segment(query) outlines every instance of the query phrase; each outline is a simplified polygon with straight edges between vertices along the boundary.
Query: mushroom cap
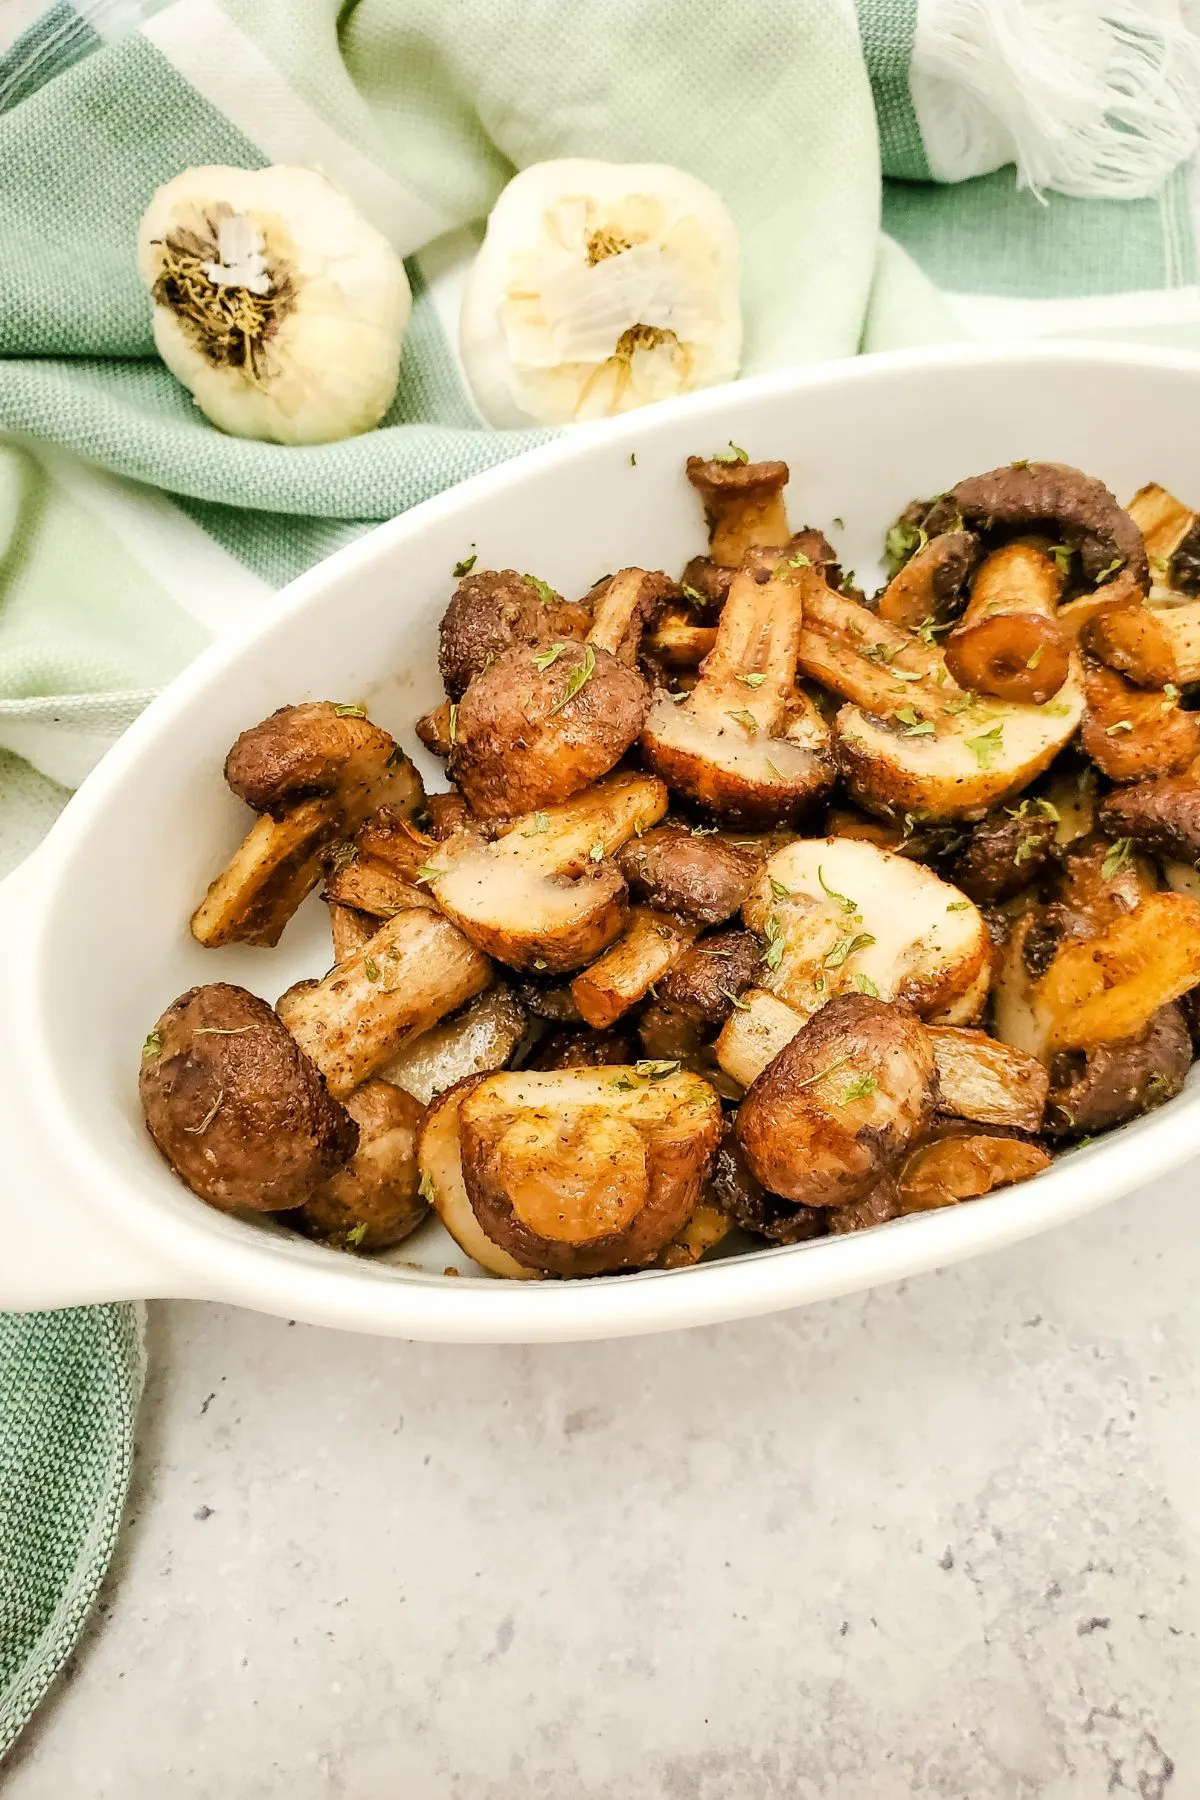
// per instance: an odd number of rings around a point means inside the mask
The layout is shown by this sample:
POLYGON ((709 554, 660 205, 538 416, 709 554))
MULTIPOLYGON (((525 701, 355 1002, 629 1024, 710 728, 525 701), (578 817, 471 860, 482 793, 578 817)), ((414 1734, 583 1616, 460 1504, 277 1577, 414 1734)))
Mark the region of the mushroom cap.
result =
POLYGON ((218 982, 186 991, 164 1012, 146 1042, 140 1070, 139 1091, 147 1128, 164 1158, 193 1193, 220 1210, 280 1211, 298 1206, 355 1154, 360 1130, 345 1108, 330 1096, 318 1072, 265 1001, 239 987, 218 982))
POLYGON ((615 858, 634 896, 661 910, 669 911, 706 926, 722 924, 740 908, 759 868, 754 857, 709 833, 698 834, 685 826, 666 824, 627 842, 615 858))
POLYGON ((1111 838, 1129 837, 1143 851, 1200 866, 1200 788, 1189 780, 1177 777, 1137 782, 1113 792, 1100 804, 1098 823, 1111 838))
POLYGON ((463 1102, 460 1129, 464 1183, 474 1211, 486 1234, 524 1265, 563 1275, 596 1274, 650 1263, 684 1226, 697 1205, 721 1132, 720 1102, 709 1085, 673 1065, 653 1063, 611 1068, 501 1074, 486 1078, 463 1102))
POLYGON ((933 1117, 937 1082, 933 1049, 928 1033, 910 1011, 860 994, 845 994, 829 1002, 789 1041, 751 1086, 737 1113, 736 1135, 752 1174, 765 1188, 793 1202, 814 1207, 840 1207, 864 1198, 933 1117))
POLYGON ((424 1107, 408 1093, 384 1080, 369 1080, 348 1097, 344 1106, 359 1127, 359 1144, 351 1161, 314 1191, 288 1222, 306 1235, 342 1248, 356 1248, 366 1253, 388 1249, 403 1241, 422 1223, 430 1208, 419 1192, 416 1144, 424 1107))
POLYGON ((592 621, 587 606, 568 603, 531 577, 512 570, 482 570, 469 573, 458 582, 439 628, 439 668, 449 699, 460 702, 471 680, 513 648, 537 646, 558 640, 583 639, 592 621))
POLYGON ((362 793, 374 805, 386 803, 414 812, 422 799, 420 779, 409 760, 400 753, 392 736, 352 705, 323 701, 285 706, 240 734, 226 757, 225 778, 232 791, 258 812, 273 812, 298 800, 320 794, 336 794, 345 805, 362 793), (385 771, 390 771, 387 793, 366 792, 367 786, 377 787, 385 771))
POLYGON ((449 772, 478 818, 514 817, 570 798, 613 769, 640 733, 651 700, 642 674, 601 647, 562 642, 552 663, 540 667, 547 655, 524 647, 507 652, 472 680, 459 706, 456 738, 449 755, 449 772))
POLYGON ((1053 522, 1066 540, 1079 548, 1085 575, 1093 582, 1119 557, 1128 580, 1143 593, 1149 586, 1149 567, 1141 532, 1105 484, 1073 467, 1056 463, 1029 462, 1006 465, 958 482, 947 497, 965 521, 988 531, 998 527, 1030 528, 1053 522))
POLYGON ((1155 1012, 1141 1031, 1122 1039, 1054 1057, 1050 1069, 1051 1085, 1045 1121, 1046 1134, 1056 1139, 1086 1136, 1115 1127, 1170 1099, 1181 1091, 1192 1059, 1192 1043, 1180 1005, 1171 1003, 1155 1012))

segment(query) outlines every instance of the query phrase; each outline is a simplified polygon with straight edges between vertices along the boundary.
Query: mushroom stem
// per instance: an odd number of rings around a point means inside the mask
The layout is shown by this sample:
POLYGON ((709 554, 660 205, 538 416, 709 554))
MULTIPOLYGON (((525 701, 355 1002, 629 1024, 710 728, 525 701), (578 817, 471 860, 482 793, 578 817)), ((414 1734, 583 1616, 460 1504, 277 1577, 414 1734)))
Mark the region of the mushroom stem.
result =
POLYGON ((633 907, 624 933, 613 946, 572 982, 572 993, 579 1011, 586 1023, 598 1030, 607 1029, 647 995, 652 986, 676 964, 699 935, 700 925, 651 908, 633 907))
POLYGON ((1070 671, 1070 641, 1055 620, 1063 580, 1052 558, 1037 544, 1021 538, 988 555, 975 577, 970 601, 960 625, 948 637, 945 654, 947 668, 961 687, 1014 702, 1044 704, 1060 690, 1070 671))
POLYGON ((783 494, 790 473, 786 462, 753 463, 689 457, 686 466, 687 477, 703 499, 709 530, 711 559, 719 565, 736 569, 750 550, 759 547, 783 548, 791 536, 783 494))
POLYGON ((321 797, 299 803, 277 819, 268 814, 261 814, 222 872, 213 880, 190 922, 193 938, 211 949, 235 942, 261 947, 274 947, 292 915, 320 879, 324 859, 336 831, 338 807, 333 798, 321 797))

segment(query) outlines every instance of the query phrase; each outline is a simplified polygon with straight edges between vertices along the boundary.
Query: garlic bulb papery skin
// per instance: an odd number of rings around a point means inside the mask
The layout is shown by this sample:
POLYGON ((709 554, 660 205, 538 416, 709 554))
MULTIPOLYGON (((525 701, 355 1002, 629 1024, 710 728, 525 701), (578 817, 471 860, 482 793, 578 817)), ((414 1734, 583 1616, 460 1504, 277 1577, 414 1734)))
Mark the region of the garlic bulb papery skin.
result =
POLYGON ((485 238, 465 284, 460 323, 460 356, 481 412, 494 426, 556 425, 602 418, 737 377, 742 341, 737 228, 717 194, 696 178, 671 166, 570 159, 531 165, 507 184, 489 218, 485 238))
POLYGON ((188 169, 157 189, 138 228, 138 270, 152 297, 154 339, 160 356, 212 422, 230 434, 291 445, 325 443, 363 433, 378 424, 395 393, 403 336, 411 310, 411 293, 402 261, 383 235, 359 215, 350 200, 315 169, 279 165, 258 170, 213 166, 188 169))

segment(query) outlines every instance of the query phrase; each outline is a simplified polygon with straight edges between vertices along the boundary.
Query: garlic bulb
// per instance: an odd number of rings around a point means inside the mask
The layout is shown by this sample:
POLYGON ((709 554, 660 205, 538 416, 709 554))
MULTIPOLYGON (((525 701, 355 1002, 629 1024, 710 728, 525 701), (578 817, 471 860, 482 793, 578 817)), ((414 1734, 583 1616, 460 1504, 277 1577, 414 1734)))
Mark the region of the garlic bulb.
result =
POLYGON ((559 424, 608 416, 737 376, 741 345, 737 230, 722 200, 698 179, 667 165, 610 163, 578 159, 533 164, 510 181, 490 215, 486 235, 466 283, 459 326, 462 361, 481 411, 493 425, 559 424))
POLYGON ((316 170, 281 165, 259 170, 205 166, 184 171, 157 190, 140 224, 138 270, 153 298, 155 343, 163 360, 214 424, 235 435, 296 445, 327 442, 367 431, 379 422, 395 392, 402 339, 412 305, 404 264, 382 234, 360 216, 347 198, 316 170))

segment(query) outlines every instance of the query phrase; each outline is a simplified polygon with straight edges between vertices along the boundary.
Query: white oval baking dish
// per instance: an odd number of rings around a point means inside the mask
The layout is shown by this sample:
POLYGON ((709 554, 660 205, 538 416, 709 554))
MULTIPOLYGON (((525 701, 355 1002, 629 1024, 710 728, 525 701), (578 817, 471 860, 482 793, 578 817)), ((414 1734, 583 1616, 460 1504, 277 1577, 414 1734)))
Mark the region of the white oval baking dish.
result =
POLYGON ((1039 1179, 979 1201, 853 1235, 740 1255, 687 1269, 574 1282, 510 1283, 477 1277, 435 1225, 383 1262, 327 1251, 273 1227, 219 1215, 191 1196, 163 1165, 142 1126, 135 1089, 140 1044, 167 1001, 198 980, 239 980, 268 998, 329 962, 323 907, 310 900, 276 951, 203 951, 188 936, 188 916, 211 874, 244 830, 246 815, 220 779, 225 751, 241 728, 289 700, 358 697, 412 750, 414 718, 439 697, 435 627, 452 586, 452 566, 473 549, 481 566, 529 568, 571 595, 623 563, 677 569, 703 540, 696 502, 681 472, 685 456, 733 442, 791 463, 790 515, 831 529, 850 568, 873 569, 884 526, 912 496, 940 491, 962 476, 1021 456, 1076 462, 1126 496, 1149 478, 1200 497, 1200 357, 1073 344, 1010 351, 960 347, 899 353, 732 385, 575 434, 468 482, 367 535, 294 583, 241 630, 206 653, 145 713, 88 779, 34 857, 0 888, 0 1308, 31 1308, 127 1297, 209 1297, 332 1326, 425 1339, 534 1342, 639 1333, 768 1312, 911 1275, 1042 1231, 1152 1180, 1200 1149, 1200 1083, 1148 1118, 1061 1159, 1039 1179))

